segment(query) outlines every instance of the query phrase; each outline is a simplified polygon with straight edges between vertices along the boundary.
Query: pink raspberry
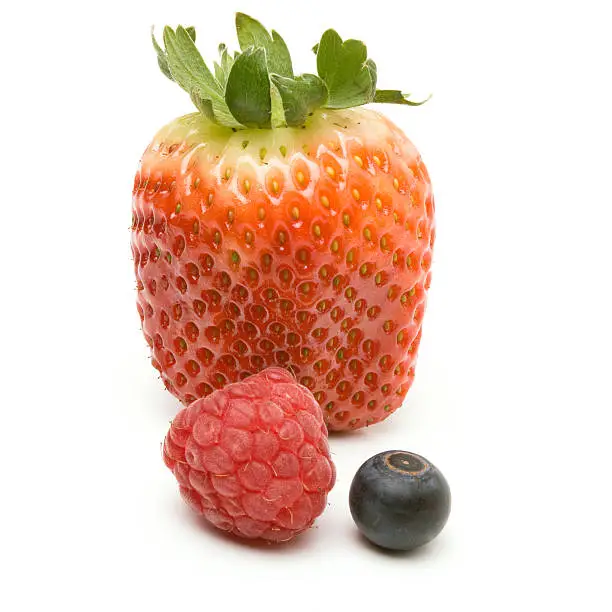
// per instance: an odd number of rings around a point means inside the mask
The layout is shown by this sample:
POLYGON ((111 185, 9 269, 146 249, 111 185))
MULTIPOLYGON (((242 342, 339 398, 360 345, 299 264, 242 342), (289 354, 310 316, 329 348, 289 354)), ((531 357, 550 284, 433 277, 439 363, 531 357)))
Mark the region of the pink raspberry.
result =
POLYGON ((207 397, 195 401, 177 414, 165 439, 163 453, 165 463, 174 472, 182 496, 192 509, 218 528, 245 538, 259 538, 274 542, 286 541, 309 528, 326 507, 327 494, 335 484, 335 468, 331 458, 321 408, 309 390, 298 384, 288 371, 278 368, 269 368, 243 381, 229 385, 207 397))

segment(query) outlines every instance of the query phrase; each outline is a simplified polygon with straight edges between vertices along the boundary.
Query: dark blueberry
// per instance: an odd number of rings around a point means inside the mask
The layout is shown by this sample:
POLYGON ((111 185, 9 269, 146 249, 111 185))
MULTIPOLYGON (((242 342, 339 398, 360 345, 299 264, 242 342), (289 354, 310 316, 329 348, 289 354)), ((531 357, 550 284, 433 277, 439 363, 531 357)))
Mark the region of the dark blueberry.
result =
POLYGON ((354 520, 362 534, 376 545, 388 549, 408 551, 428 543, 438 535, 446 524, 450 512, 451 496, 448 484, 441 472, 428 460, 416 454, 403 451, 386 451, 370 458, 359 468, 352 482, 349 497, 350 510, 354 520))

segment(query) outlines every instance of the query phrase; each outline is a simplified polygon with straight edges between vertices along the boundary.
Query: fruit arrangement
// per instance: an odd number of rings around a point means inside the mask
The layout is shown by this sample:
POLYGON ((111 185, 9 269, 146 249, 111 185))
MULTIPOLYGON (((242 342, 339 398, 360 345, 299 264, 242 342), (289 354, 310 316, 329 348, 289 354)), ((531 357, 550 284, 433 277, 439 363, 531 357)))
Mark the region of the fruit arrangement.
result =
POLYGON ((296 74, 284 39, 241 12, 235 19, 240 51, 232 53, 222 44, 212 71, 197 50, 194 27, 164 28, 162 45, 151 35, 161 72, 188 93, 197 110, 162 127, 144 153, 134 181, 131 241, 138 292, 137 307, 153 362, 167 388, 185 407, 176 416, 164 443, 164 457, 189 505, 217 527, 245 537, 283 541, 306 529, 322 511, 336 475, 327 444, 327 432, 360 429, 387 419, 402 403, 414 379, 435 240, 434 203, 429 176, 417 150, 400 129, 382 115, 363 106, 372 102, 420 106, 399 90, 377 90, 377 68, 362 41, 344 40, 332 29, 325 32, 315 47, 317 74, 296 74))

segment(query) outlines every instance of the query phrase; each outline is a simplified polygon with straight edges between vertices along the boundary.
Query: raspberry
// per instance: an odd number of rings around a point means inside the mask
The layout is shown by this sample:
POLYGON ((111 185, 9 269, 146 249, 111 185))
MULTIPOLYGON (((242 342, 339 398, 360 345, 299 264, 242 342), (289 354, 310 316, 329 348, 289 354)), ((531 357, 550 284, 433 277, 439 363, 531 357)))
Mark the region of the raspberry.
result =
POLYGON ((177 479, 182 497, 192 509, 218 528, 244 538, 258 538, 273 542, 287 541, 309 528, 325 508, 328 493, 335 483, 335 468, 331 458, 321 409, 311 392, 297 382, 288 371, 278 368, 269 368, 243 381, 232 384, 192 403, 177 414, 165 439, 163 450, 164 461, 177 479))

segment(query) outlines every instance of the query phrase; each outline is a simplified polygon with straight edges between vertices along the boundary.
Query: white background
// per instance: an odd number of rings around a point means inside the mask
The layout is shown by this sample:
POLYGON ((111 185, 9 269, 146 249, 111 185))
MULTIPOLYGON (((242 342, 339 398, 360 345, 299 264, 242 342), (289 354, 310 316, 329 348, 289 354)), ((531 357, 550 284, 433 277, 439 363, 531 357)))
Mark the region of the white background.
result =
POLYGON ((477 2, 387 1, 218 2, 70 2, 60 0, 2 5, 1 186, 2 431, 0 454, 2 475, 0 607, 4 610, 277 610, 326 609, 518 610, 609 610, 610 548, 611 327, 612 141, 611 41, 605 2, 477 2), (149 25, 196 24, 200 49, 210 59, 221 40, 235 46, 233 11, 244 10, 283 34, 301 71, 315 70, 310 48, 326 27, 335 27, 343 37, 363 38, 379 67, 379 86, 435 95, 425 107, 385 109, 420 149, 432 178, 439 218, 434 274, 416 382, 403 408, 381 425, 331 440, 339 478, 317 527, 290 546, 278 548, 243 546, 203 527, 180 501, 174 479, 161 462, 160 443, 178 406, 156 377, 139 329, 129 245, 131 188, 139 156, 159 126, 191 109, 188 97, 159 73, 149 39, 149 25), (391 448, 411 449, 426 456, 445 472, 453 491, 453 510, 446 529, 435 542, 411 555, 385 554, 361 542, 348 512, 347 491, 355 470, 370 455, 391 448))

